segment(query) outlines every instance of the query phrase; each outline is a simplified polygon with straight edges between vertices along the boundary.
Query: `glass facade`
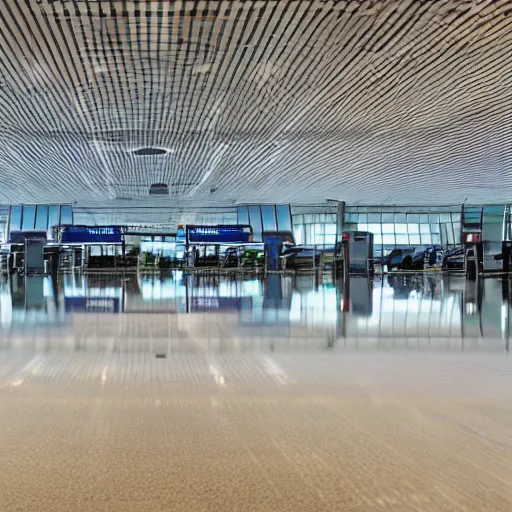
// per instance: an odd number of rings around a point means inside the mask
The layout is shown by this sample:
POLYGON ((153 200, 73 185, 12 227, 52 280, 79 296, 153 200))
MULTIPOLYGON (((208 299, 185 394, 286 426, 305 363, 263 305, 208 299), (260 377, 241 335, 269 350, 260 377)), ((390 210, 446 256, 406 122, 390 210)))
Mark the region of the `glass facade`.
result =
POLYGON ((23 208, 22 227, 22 231, 34 230, 35 226, 35 222, 36 206, 24 206, 23 208))
POLYGON ((300 245, 315 245, 325 247, 330 247, 335 245, 336 241, 336 232, 337 228, 336 219, 336 214, 330 213, 305 213, 303 214, 294 214, 292 218, 293 220, 293 232, 296 243, 300 245))
POLYGON ((49 206, 49 210, 48 227, 51 228, 51 227, 59 225, 60 219, 60 207, 56 205, 51 205, 53 206, 49 206))
POLYGON ((385 254, 395 247, 425 245, 441 245, 447 247, 457 246, 460 242, 461 224, 461 216, 460 209, 456 211, 437 211, 433 210, 419 211, 401 209, 397 208, 393 210, 383 207, 376 208, 366 207, 347 207, 344 226, 345 231, 368 231, 374 234, 374 245, 377 252, 381 249, 385 254))
POLYGON ((253 232, 253 240, 260 243, 263 239, 263 232, 276 231, 285 231, 292 232, 292 221, 290 205, 286 204, 276 205, 265 205, 257 204, 255 205, 245 205, 237 207, 237 223, 241 225, 251 225, 253 232))
POLYGON ((287 231, 292 232, 292 221, 291 216, 290 205, 284 204, 282 205, 276 205, 276 210, 278 226, 280 231, 287 231))
POLYGON ((463 210, 463 231, 477 231, 481 230, 482 226, 483 216, 483 207, 465 207, 463 210))
POLYGON ((4 244, 7 232, 7 226, 9 215, 9 207, 4 206, 0 206, 0 242, 4 244))
POLYGON ((22 211, 22 207, 20 206, 13 206, 12 208, 11 206, 10 219, 10 231, 21 231, 22 211))
POLYGON ((78 225, 123 225, 150 229, 154 232, 158 230, 167 233, 176 231, 178 225, 208 225, 237 224, 237 207, 195 209, 185 210, 173 207, 152 208, 154 207, 117 209, 113 210, 106 208, 91 208, 73 207, 73 224, 78 225))
MULTIPOLYGON (((462 230, 481 229, 485 226, 486 238, 501 241, 504 231, 508 232, 505 227, 504 217, 512 218, 506 205, 492 205, 494 206, 434 207, 346 206, 342 231, 368 231, 373 233, 376 252, 382 251, 386 254, 395 247, 408 246, 440 245, 447 248, 459 245, 462 230)), ((336 207, 326 206, 252 204, 233 207, 206 209, 202 212, 181 212, 169 214, 164 223, 170 230, 179 224, 246 224, 252 225, 255 241, 261 241, 264 231, 292 231, 297 245, 315 245, 321 248, 330 248, 335 245, 338 234, 336 207)), ((65 224, 106 225, 129 224, 125 212, 112 211, 107 213, 105 209, 75 209, 70 205, 17 205, 5 208, 6 213, 3 232, 8 234, 14 231, 27 230, 47 230, 53 226, 65 224)), ((154 225, 157 216, 162 224, 162 213, 151 212, 151 218, 147 218, 148 224, 154 225)), ((134 211, 129 215, 140 216, 140 212, 134 211)), ((142 223, 140 218, 136 224, 142 223)))
POLYGON ((179 223, 184 224, 215 225, 222 224, 236 224, 236 212, 231 209, 228 210, 220 209, 209 212, 190 213, 182 216, 179 223))
POLYGON ((48 221, 48 206, 38 206, 37 209, 36 220, 35 225, 35 229, 43 231, 43 230, 47 230, 49 226, 48 221))
POLYGON ((262 222, 261 209, 260 205, 252 205, 248 207, 249 211, 249 216, 250 224, 253 230, 253 237, 254 241, 262 241, 262 222))
POLYGON ((244 207, 238 207, 237 222, 237 224, 242 225, 250 225, 248 207, 246 206, 242 206, 244 207))
POLYGON ((61 220, 60 224, 62 225, 69 224, 73 224, 73 216, 72 207, 70 206, 62 206, 61 209, 61 220))
POLYGON ((9 210, 8 221, 8 239, 11 232, 36 230, 39 231, 46 231, 55 226, 65 224, 73 224, 73 208, 69 205, 19 205, 15 206, 11 206, 9 210))
POLYGON ((261 210, 263 225, 263 231, 276 231, 277 229, 276 222, 275 207, 272 205, 262 205, 261 210))

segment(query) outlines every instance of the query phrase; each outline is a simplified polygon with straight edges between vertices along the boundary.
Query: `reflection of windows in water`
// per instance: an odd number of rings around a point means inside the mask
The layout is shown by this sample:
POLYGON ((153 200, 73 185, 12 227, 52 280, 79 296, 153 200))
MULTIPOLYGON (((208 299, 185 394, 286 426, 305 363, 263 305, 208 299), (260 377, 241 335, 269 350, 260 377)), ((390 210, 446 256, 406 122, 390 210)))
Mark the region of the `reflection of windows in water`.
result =
POLYGON ((98 311, 113 312, 115 309, 115 302, 113 299, 105 298, 94 298, 96 299, 86 298, 86 311, 98 311))
POLYGON ((90 246, 90 256, 114 256, 121 255, 122 251, 120 247, 112 245, 98 245, 94 246, 90 246))
POLYGON ((214 308, 218 308, 219 306, 219 301, 217 298, 201 297, 196 297, 198 298, 193 298, 193 300, 196 306, 201 307, 214 308))

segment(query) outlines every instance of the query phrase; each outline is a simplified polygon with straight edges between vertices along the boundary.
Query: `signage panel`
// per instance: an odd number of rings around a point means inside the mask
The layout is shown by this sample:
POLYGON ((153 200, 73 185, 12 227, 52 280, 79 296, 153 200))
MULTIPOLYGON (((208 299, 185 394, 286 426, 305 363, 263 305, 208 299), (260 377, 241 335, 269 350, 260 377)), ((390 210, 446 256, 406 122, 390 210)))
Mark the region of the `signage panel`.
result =
POLYGON ((68 312, 73 311, 77 312, 100 313, 119 313, 121 309, 121 303, 119 298, 105 297, 65 297, 65 310, 68 312))
POLYGON ((190 300, 190 312, 207 312, 212 310, 221 311, 238 310, 238 311, 252 307, 252 297, 192 297, 190 300))
POLYGON ((246 243, 250 242, 252 231, 250 226, 236 225, 220 225, 218 226, 190 226, 187 228, 188 234, 188 239, 190 243, 199 242, 224 243, 246 243))
POLYGON ((81 243, 85 244, 92 243, 100 243, 109 244, 122 243, 122 231, 120 227, 116 226, 65 226, 62 231, 61 236, 61 243, 81 243))

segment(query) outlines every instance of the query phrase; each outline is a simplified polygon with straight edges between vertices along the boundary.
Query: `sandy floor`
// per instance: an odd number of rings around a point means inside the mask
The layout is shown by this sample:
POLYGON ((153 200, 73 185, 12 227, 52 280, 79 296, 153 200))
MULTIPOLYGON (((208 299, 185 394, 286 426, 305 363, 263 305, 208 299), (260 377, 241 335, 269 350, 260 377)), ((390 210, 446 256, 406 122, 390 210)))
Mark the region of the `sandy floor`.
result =
POLYGON ((320 511, 512 511, 512 359, 504 354, 331 354, 175 355, 160 360, 149 354, 31 353, 1 352, 0 359, 0 511, 320 511))

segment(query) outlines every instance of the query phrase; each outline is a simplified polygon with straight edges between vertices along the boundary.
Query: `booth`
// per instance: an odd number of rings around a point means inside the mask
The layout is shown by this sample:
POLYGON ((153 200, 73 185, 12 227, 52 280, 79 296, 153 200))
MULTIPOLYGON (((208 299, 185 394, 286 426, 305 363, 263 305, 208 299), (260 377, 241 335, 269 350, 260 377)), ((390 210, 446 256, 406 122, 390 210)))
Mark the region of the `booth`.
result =
POLYGON ((342 238, 342 242, 341 253, 344 276, 355 274, 362 275, 371 275, 374 271, 373 246, 373 234, 369 232, 357 231, 343 233, 342 238))
MULTIPOLYGON (((7 271, 10 273, 17 271, 21 273, 26 272, 26 259, 27 241, 33 240, 38 242, 36 245, 42 244, 43 248, 45 246, 47 238, 47 231, 42 231, 31 230, 29 231, 14 231, 10 233, 7 245, 8 254, 7 259, 7 271)), ((35 251, 31 250, 31 255, 33 255, 35 251)), ((29 246, 33 245, 29 241, 29 246)), ((44 268, 44 261, 43 263, 43 270, 44 268)))
POLYGON ((45 274, 45 259, 44 248, 46 239, 40 238, 26 238, 25 243, 25 258, 24 256, 25 272, 25 276, 40 276, 45 274))
MULTIPOLYGON (((253 232, 251 226, 247 225, 188 225, 183 228, 185 235, 184 237, 186 246, 187 262, 187 267, 224 266, 232 266, 234 260, 241 263, 248 260, 246 252, 252 248, 260 248, 262 244, 255 244, 252 242, 253 232)), ((180 226, 177 231, 180 232, 180 226)))
POLYGON ((277 271, 286 268, 287 262, 288 264, 289 255, 285 253, 285 248, 295 247, 295 243, 293 233, 288 231, 264 231, 262 234, 264 245, 267 271, 277 271))
POLYGON ((125 228, 118 226, 79 226, 66 225, 55 227, 54 240, 61 248, 61 267, 80 268, 86 266, 90 268, 109 268, 121 266, 124 260, 125 248, 124 236, 125 228))
POLYGON ((464 269, 466 277, 474 278, 483 272, 483 253, 482 232, 466 232, 462 234, 462 240, 464 259, 464 269))

